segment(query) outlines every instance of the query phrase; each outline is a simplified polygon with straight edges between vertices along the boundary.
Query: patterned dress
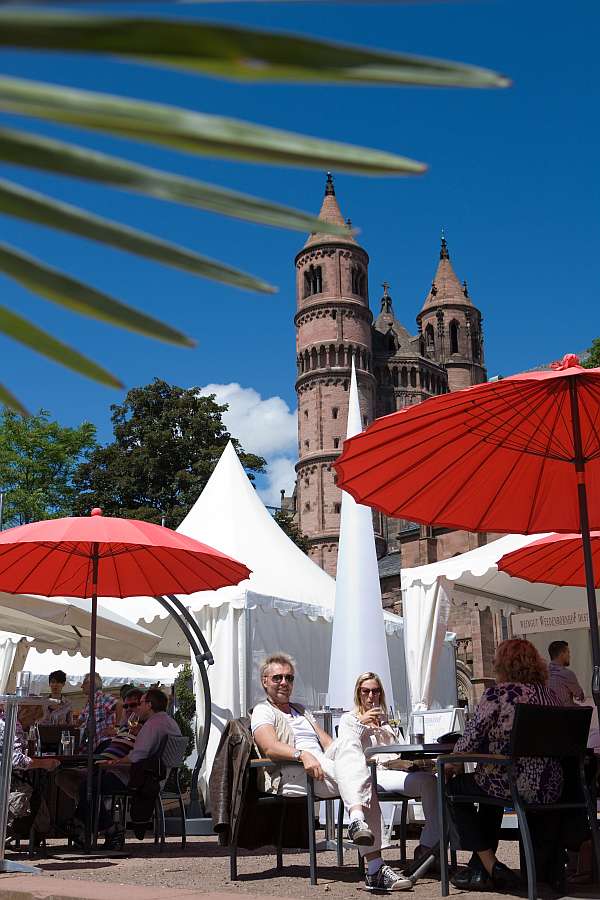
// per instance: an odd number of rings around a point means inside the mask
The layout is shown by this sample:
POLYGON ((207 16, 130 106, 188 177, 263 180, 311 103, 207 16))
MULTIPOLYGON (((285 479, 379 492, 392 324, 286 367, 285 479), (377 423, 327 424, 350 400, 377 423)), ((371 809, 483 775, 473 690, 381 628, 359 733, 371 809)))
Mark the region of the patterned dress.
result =
MULTIPOLYGON (((554 706, 559 706, 560 702, 552 690, 540 684, 501 683, 487 689, 483 695, 472 718, 468 722, 464 734, 455 745, 455 753, 484 753, 508 755, 516 704, 521 703, 554 706)), ((521 757, 517 764, 517 786, 520 794, 527 803, 552 803, 560 797, 563 785, 563 773, 559 762, 550 758, 532 757, 521 757)), ((510 799, 510 790, 506 770, 492 764, 478 764, 474 776, 477 785, 488 794, 501 799, 510 799)))

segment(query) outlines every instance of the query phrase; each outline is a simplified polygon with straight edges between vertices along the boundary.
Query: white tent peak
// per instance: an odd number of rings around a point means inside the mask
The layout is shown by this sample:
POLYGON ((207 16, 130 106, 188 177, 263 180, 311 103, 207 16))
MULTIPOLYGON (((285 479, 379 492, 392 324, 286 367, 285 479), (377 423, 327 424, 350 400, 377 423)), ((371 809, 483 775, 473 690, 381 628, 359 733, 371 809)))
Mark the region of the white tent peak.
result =
MULTIPOLYGON (((186 535, 205 543, 243 563, 252 571, 251 577, 238 586, 260 594, 325 607, 332 608, 334 603, 335 581, 305 555, 277 524, 262 502, 246 473, 230 440, 203 491, 177 530, 186 535)), ((220 591, 240 591, 226 588, 220 591)))

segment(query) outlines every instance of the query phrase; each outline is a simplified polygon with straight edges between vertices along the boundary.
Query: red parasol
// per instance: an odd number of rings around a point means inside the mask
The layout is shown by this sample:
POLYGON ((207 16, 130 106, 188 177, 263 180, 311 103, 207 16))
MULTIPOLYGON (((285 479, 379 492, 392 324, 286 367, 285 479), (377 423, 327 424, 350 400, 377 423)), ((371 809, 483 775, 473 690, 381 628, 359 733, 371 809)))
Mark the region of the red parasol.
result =
MULTIPOLYGON (((46 520, 14 528, 0 534, 0 590, 9 593, 29 593, 53 596, 91 597, 90 685, 88 727, 88 778, 87 791, 88 811, 92 811, 92 772, 95 730, 94 697, 97 614, 97 597, 156 596, 166 594, 185 594, 237 584, 251 575, 247 567, 206 545, 166 528, 142 521, 103 517, 101 509, 93 509, 91 516, 46 520)), ((91 820, 87 820, 86 845, 90 845, 91 820)))
MULTIPOLYGON (((586 580, 583 553, 583 546, 581 534, 552 534, 515 551, 506 554, 498 562, 498 570, 533 583, 541 582, 554 585, 586 587, 586 580)), ((600 531, 590 533, 593 563, 596 576, 595 588, 600 589, 600 531)))
POLYGON ((578 357, 568 354, 548 371, 528 372, 431 399, 375 421, 364 433, 348 440, 336 464, 339 485, 358 501, 394 516, 436 525, 478 531, 533 533, 540 532, 580 532, 582 537, 594 664, 592 691, 600 708, 600 643, 589 529, 600 529, 600 370, 580 367, 578 357))

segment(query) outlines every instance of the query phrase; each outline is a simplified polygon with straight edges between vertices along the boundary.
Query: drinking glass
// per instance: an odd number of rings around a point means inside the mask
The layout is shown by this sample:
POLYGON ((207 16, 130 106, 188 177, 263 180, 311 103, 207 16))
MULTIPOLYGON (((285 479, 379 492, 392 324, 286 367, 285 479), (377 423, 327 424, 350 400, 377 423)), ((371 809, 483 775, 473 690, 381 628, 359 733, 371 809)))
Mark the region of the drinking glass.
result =
POLYGON ((329 710, 329 695, 326 691, 321 693, 317 693, 317 698, 318 708, 321 710, 329 710))
POLYGON ((19 696, 28 696, 30 692, 31 675, 31 671, 19 671, 16 676, 16 694, 19 696))

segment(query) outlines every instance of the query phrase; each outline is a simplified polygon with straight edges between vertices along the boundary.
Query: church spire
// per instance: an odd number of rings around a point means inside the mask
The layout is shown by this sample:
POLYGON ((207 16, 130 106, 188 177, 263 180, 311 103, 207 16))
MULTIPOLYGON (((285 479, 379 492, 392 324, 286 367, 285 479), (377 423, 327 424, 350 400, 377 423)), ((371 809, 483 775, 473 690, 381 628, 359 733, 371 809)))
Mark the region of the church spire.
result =
POLYGON ((337 200, 332 172, 327 172, 324 195, 319 217, 322 221, 347 227, 347 234, 339 235, 332 235, 318 232, 310 234, 304 246, 308 247, 318 244, 351 244, 356 246, 357 242, 353 236, 350 220, 346 221, 343 216, 337 200))
POLYGON ((389 292, 390 284, 385 281, 382 283, 383 291, 383 295, 381 299, 381 313, 385 313, 393 315, 392 302, 392 298, 389 292))
POLYGON ((471 299, 463 284, 459 280, 452 265, 444 229, 442 227, 439 261, 430 291, 425 299, 422 309, 448 304, 472 305, 471 299))
POLYGON ((441 232, 441 241, 440 256, 440 260, 445 260, 443 259, 449 260, 450 258, 446 239, 445 234, 444 227, 442 227, 441 232))

